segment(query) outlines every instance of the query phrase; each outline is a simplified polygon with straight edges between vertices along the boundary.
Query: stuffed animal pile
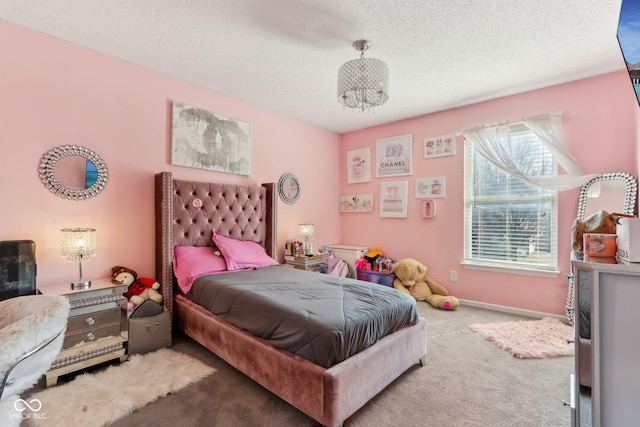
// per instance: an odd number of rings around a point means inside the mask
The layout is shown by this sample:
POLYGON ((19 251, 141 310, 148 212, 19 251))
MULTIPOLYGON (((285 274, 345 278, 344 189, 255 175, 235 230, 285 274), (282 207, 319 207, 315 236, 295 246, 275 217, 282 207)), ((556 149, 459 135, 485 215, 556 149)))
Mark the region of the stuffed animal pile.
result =
POLYGON ((389 273, 393 262, 392 259, 384 257, 383 251, 379 248, 374 248, 364 255, 364 257, 359 259, 355 261, 355 267, 359 270, 365 270, 378 271, 385 274, 389 273))
POLYGON ((124 284, 128 286, 128 290, 125 295, 133 309, 138 306, 143 302, 149 299, 161 304, 163 300, 162 294, 158 290, 161 286, 156 280, 149 278, 138 278, 135 271, 126 267, 120 266, 116 266, 112 268, 112 282, 118 284, 124 284))
POLYGON ((427 267, 416 260, 411 258, 408 258, 400 260, 393 264, 393 272, 396 276, 394 280, 393 287, 398 290, 410 295, 418 301, 425 301, 436 308, 446 310, 453 310, 459 306, 459 302, 457 298, 449 295, 445 287, 438 283, 437 281, 427 274, 427 267))

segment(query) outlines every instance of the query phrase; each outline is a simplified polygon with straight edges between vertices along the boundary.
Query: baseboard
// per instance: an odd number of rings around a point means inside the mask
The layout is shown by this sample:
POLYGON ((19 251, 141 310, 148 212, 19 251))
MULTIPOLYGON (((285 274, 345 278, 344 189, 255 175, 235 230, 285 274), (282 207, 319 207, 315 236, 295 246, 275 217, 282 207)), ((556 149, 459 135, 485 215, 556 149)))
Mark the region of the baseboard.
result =
POLYGON ((460 304, 462 305, 496 311, 536 318, 543 318, 548 317, 555 318, 564 323, 569 323, 569 322, 566 316, 522 309, 511 307, 474 301, 469 300, 459 299, 460 304))

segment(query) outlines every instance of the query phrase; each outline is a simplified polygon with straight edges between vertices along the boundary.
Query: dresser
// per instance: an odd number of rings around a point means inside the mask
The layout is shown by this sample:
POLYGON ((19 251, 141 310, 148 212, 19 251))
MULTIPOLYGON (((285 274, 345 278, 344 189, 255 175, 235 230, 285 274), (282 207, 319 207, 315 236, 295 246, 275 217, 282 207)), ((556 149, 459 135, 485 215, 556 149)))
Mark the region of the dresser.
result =
POLYGON ((93 280, 90 288, 72 290, 69 283, 38 287, 38 293, 48 295, 64 295, 69 299, 71 306, 62 350, 46 374, 46 387, 56 384, 59 376, 70 373, 114 359, 119 359, 122 363, 126 358, 126 350, 125 345, 128 339, 127 318, 126 310, 121 308, 121 303, 125 300, 124 293, 128 290, 127 286, 112 283, 110 278, 93 280))
POLYGON ((575 285, 575 365, 576 375, 573 381, 573 393, 575 405, 574 425, 582 427, 589 426, 597 427, 638 425, 640 418, 640 371, 640 332, 640 266, 588 261, 573 259, 571 263, 573 269, 575 285), (580 384, 580 372, 584 378, 585 363, 590 375, 585 376, 591 387, 580 384))

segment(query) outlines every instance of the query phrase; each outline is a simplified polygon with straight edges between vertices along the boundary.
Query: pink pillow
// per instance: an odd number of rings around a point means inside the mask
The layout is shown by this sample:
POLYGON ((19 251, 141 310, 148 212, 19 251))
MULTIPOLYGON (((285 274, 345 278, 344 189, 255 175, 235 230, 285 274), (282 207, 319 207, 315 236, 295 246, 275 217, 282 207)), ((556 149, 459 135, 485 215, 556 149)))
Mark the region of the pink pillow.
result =
POLYGON ((179 285, 182 291, 186 294, 190 290, 194 280, 202 275, 219 273, 227 270, 225 259, 217 253, 216 248, 210 247, 175 246, 173 256, 173 269, 179 285))
POLYGON ((280 264, 272 258, 268 256, 264 248, 259 244, 255 242, 235 239, 223 236, 216 230, 214 230, 213 239, 214 242, 221 252, 225 259, 227 268, 229 271, 255 268, 276 265, 280 264))

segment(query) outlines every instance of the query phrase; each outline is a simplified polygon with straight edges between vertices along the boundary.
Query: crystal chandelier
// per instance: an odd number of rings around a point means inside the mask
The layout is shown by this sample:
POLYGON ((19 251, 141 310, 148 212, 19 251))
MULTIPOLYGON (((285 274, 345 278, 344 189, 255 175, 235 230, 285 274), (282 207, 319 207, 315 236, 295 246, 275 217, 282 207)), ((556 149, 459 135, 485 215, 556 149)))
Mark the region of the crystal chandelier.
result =
POLYGON ((353 47, 362 53, 360 59, 353 60, 346 63, 341 66, 338 73, 337 89, 338 101, 342 104, 344 108, 348 107, 361 112, 371 111, 373 114, 373 108, 384 104, 388 98, 388 68, 385 62, 377 59, 368 58, 364 58, 364 52, 370 47, 371 42, 364 40, 358 40, 353 43, 353 47))

